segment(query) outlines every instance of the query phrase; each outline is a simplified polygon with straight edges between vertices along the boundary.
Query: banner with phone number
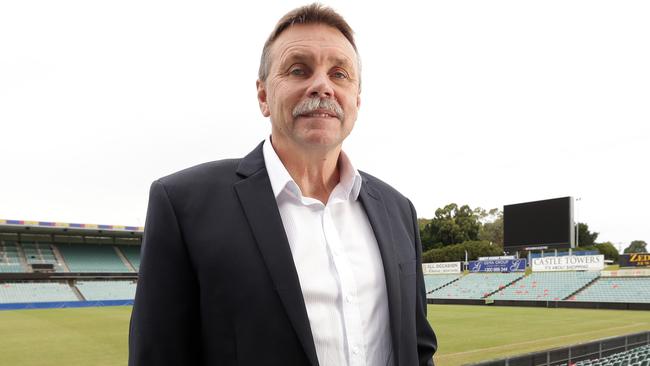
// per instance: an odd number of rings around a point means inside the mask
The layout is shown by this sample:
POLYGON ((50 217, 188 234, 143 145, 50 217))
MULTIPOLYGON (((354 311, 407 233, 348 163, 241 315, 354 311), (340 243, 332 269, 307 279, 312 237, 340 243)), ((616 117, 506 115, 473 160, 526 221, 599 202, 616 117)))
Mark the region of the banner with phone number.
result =
POLYGON ((468 269, 471 272, 521 272, 525 271, 526 267, 526 259, 505 259, 501 260, 494 260, 472 261, 469 262, 468 269))

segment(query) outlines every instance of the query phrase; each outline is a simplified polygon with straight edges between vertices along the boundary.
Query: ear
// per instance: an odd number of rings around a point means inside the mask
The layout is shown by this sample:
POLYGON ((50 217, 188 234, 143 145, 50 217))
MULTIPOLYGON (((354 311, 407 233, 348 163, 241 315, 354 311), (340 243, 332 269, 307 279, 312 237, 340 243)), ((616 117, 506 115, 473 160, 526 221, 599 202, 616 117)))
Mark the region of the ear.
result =
POLYGON ((356 105, 357 109, 360 108, 361 102, 361 100, 360 93, 357 94, 356 105))
POLYGON ((270 115, 270 111, 267 100, 267 95, 266 90, 265 83, 259 80, 256 81, 257 93, 257 97, 259 105, 260 110, 264 117, 269 117, 270 115))

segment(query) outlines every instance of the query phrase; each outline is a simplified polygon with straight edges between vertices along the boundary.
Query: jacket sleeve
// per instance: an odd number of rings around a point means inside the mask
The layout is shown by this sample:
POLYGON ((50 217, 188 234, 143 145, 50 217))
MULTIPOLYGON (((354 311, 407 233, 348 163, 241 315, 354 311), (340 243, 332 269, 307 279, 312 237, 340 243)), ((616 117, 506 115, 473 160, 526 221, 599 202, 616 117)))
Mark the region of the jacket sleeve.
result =
POLYGON ((427 319, 427 307, 426 294, 423 277, 422 264, 422 248, 417 220, 417 215, 413 204, 409 201, 411 211, 414 225, 414 229, 416 252, 416 291, 417 289, 416 315, 417 349, 418 351, 419 365, 433 366, 434 363, 432 358, 437 349, 437 341, 436 336, 427 319))
POLYGON ((141 249, 141 262, 134 305, 131 317, 129 341, 129 366, 200 365, 198 284, 183 238, 181 229, 174 208, 164 185, 159 181, 155 181, 151 186, 143 241, 141 249))

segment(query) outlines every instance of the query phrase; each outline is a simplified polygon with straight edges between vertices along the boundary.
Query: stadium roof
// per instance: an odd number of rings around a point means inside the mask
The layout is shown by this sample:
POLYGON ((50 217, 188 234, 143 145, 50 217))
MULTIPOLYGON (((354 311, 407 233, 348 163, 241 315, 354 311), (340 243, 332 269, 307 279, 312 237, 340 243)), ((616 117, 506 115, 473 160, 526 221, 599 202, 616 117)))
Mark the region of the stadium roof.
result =
POLYGON ((0 232, 7 232, 16 233, 18 232, 40 234, 54 234, 79 235, 92 235, 125 236, 141 236, 144 230, 144 227, 134 226, 108 225, 94 224, 67 223, 39 221, 14 220, 0 219, 0 232))

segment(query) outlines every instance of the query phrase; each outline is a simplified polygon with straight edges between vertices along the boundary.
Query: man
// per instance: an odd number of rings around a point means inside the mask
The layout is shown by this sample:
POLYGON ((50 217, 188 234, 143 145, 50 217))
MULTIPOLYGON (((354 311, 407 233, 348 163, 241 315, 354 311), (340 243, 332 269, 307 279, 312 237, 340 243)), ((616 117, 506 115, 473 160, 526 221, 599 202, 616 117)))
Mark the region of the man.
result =
POLYGON ((426 318, 426 304, 420 260, 421 250, 415 211, 411 203, 388 185, 355 169, 340 147, 354 126, 360 101, 360 66, 351 29, 339 14, 328 8, 315 4, 294 10, 282 18, 264 46, 257 87, 261 114, 271 119, 271 136, 243 159, 218 161, 193 167, 154 182, 151 189, 137 293, 131 321, 129 365, 133 366, 184 365, 335 365, 431 365, 437 342, 426 318))

